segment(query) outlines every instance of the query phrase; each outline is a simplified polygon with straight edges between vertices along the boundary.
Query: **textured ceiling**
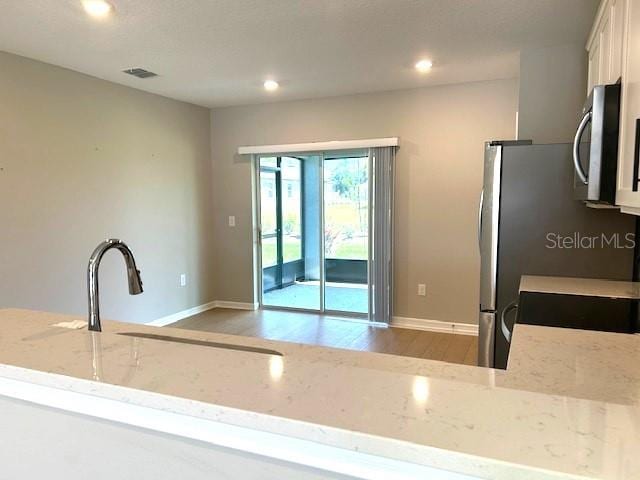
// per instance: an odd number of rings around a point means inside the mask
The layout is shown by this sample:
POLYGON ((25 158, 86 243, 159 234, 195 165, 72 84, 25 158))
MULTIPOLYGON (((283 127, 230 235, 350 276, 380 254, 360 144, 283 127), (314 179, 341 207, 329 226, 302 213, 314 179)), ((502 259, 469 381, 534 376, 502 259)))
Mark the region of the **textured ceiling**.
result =
POLYGON ((79 0, 0 0, 0 49, 155 93, 205 106, 247 104, 289 99, 311 98, 480 80, 515 77, 518 73, 518 52, 524 48, 585 40, 597 6, 598 0, 111 0, 117 10, 111 18, 97 21, 85 15, 79 0), (141 67, 159 73, 158 77, 142 80, 120 73, 124 68, 141 67), (435 67, 427 75, 419 75, 412 66, 420 57, 432 58, 435 67), (278 78, 282 89, 270 95, 261 88, 266 77, 278 78))

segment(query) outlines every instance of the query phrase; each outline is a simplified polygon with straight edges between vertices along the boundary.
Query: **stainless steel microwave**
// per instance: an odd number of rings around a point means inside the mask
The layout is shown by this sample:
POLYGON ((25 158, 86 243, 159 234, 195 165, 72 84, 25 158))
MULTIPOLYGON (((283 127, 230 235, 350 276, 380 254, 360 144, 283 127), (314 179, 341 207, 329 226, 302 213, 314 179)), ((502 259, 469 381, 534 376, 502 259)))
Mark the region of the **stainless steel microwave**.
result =
POLYGON ((620 82, 615 84, 595 86, 589 95, 584 105, 581 118, 575 136, 573 146, 573 161, 575 169, 574 182, 574 193, 576 199, 589 202, 615 205, 618 147, 620 108, 620 82))

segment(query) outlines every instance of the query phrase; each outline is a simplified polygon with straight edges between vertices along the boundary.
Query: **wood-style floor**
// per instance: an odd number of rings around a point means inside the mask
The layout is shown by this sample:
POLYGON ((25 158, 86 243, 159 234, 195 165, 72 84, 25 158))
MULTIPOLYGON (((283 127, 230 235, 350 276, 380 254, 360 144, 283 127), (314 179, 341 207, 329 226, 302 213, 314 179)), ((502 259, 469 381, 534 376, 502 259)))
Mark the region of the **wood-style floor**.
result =
POLYGON ((277 340, 355 350, 375 352, 437 360, 470 365, 475 365, 477 356, 477 338, 473 336, 433 332, 391 327, 386 329, 334 317, 316 314, 267 310, 247 311, 218 308, 193 316, 172 324, 171 327, 210 332, 248 336, 277 340))

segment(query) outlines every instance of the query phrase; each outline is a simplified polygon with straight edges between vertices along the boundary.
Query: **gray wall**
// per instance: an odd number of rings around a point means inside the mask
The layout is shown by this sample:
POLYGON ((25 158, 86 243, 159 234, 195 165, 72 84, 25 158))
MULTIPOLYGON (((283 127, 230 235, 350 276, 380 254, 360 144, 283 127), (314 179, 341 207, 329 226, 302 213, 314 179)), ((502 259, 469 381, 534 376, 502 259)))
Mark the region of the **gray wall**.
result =
POLYGON ((395 252, 395 316, 473 323, 477 323, 479 260, 477 242, 477 209, 482 180, 483 142, 489 139, 509 139, 515 137, 515 117, 518 100, 518 81, 509 79, 381 93, 241 107, 220 108, 211 110, 211 139, 214 176, 216 249, 224 254, 216 257, 216 299, 253 303, 252 218, 251 161, 236 154, 237 146, 399 136, 401 144, 397 157, 395 252), (427 297, 416 296, 418 283, 427 283, 427 297), (236 215, 236 228, 226 226, 228 215, 236 215))
POLYGON ((490 138, 513 138, 515 111, 520 110, 519 136, 541 142, 569 142, 585 94, 586 68, 582 43, 522 51, 520 85, 515 79, 254 106, 208 110, 114 84, 21 57, 0 53, 0 201, 1 245, 0 306, 13 306, 80 314, 86 311, 85 265, 91 251, 105 236, 121 237, 131 245, 142 269, 146 292, 140 297, 128 297, 122 261, 113 252, 105 257, 101 278, 103 316, 137 322, 147 321, 217 299, 244 302, 254 302, 251 233, 251 186, 250 161, 235 154, 238 145, 399 136, 402 144, 398 156, 396 227, 395 316, 476 323, 478 258, 475 243, 476 204, 481 182, 482 142, 490 138), (427 283, 427 297, 416 296, 417 283, 427 283), (179 288, 179 273, 188 273, 188 287, 179 288), (237 215, 238 227, 227 227, 227 215, 237 215))
POLYGON ((106 237, 119 237, 128 242, 137 258, 143 277, 145 293, 134 297, 128 295, 124 263, 113 251, 105 256, 101 273, 102 312, 104 317, 137 322, 147 321, 214 300, 213 277, 212 189, 209 138, 209 113, 207 109, 145 93, 53 66, 0 52, 0 307, 20 307, 76 314, 86 313, 86 265, 93 248, 106 237), (180 273, 187 273, 189 285, 185 288, 178 287, 180 273))
POLYGON ((520 76, 518 138, 523 139, 533 139, 535 143, 564 143, 572 141, 581 109, 586 97, 587 73, 587 55, 584 42, 541 48, 523 50, 520 55, 520 76))

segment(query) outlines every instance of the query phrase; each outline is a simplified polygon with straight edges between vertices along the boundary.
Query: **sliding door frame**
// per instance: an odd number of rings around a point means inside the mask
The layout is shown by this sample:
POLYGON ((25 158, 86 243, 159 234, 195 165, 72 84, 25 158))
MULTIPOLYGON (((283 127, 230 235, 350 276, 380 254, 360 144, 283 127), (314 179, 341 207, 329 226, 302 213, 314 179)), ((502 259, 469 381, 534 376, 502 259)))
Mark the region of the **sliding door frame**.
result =
MULTIPOLYGON (((371 278, 371 257, 372 253, 371 246, 371 240, 372 226, 370 219, 372 200, 371 193, 372 185, 371 170, 369 169, 367 179, 367 185, 369 196, 367 203, 367 233, 368 237, 367 242, 367 298, 368 302, 367 313, 354 312, 338 310, 327 309, 324 300, 326 284, 326 276, 323 269, 322 282, 323 301, 322 304, 324 314, 348 317, 353 320, 360 320, 368 324, 372 324, 371 319, 371 298, 372 296, 370 278, 371 278)), ((324 197, 325 180, 324 176, 325 152, 323 152, 322 158, 321 181, 321 210, 322 226, 321 230, 322 244, 322 255, 321 259, 323 268, 326 266, 325 233, 325 215, 326 211, 324 197)), ((370 149, 365 148, 360 149, 352 149, 347 151, 359 150, 366 153, 368 157, 368 168, 370 167, 371 161, 370 149)), ((341 152, 346 152, 347 150, 337 150, 332 152, 335 157, 341 152)))
MULTIPOLYGON (((323 314, 324 298, 324 235, 320 234, 319 249, 319 272, 320 280, 319 309, 312 309, 293 307, 264 305, 264 286, 262 258, 262 239, 261 194, 260 174, 261 170, 260 159, 267 157, 280 159, 284 157, 298 158, 301 163, 301 250, 303 260, 305 256, 304 234, 305 236, 304 217, 304 161, 298 157, 302 156, 315 156, 319 157, 320 176, 319 174, 320 201, 323 202, 322 192, 323 170, 324 157, 322 152, 305 152, 301 155, 295 152, 284 152, 269 154, 252 154, 252 169, 255 180, 254 184, 255 224, 256 225, 254 242, 256 246, 255 253, 257 259, 254 285, 257 295, 259 308, 266 310, 279 310, 294 311, 319 314, 323 314)), ((323 233, 323 207, 321 203, 320 207, 321 211, 319 228, 323 233)), ((277 215, 281 217, 281 205, 278 209, 277 215)), ((282 238, 282 231, 277 235, 282 238)), ((277 189, 281 191, 281 185, 277 189)), ((281 270, 284 263, 281 263, 281 270)))
MULTIPOLYGON (((289 152, 262 154, 252 154, 254 182, 255 228, 255 254, 257 258, 254 286, 258 297, 259 309, 292 311, 349 317, 351 321, 364 323, 375 326, 388 327, 386 323, 375 322, 371 321, 372 315, 373 298, 372 271, 373 239, 373 224, 372 220, 373 208, 374 174, 372 152, 367 148, 361 148, 362 151, 367 153, 368 159, 368 167, 367 184, 369 197, 367 204, 368 209, 367 216, 368 221, 367 230, 368 235, 367 270, 368 312, 364 313, 325 309, 326 269, 325 232, 325 189, 324 168, 326 152, 322 151, 318 152, 306 151, 302 154, 295 152, 289 152), (260 162, 261 158, 270 157, 280 158, 285 156, 290 157, 305 156, 318 157, 319 161, 318 197, 319 201, 319 232, 319 274, 320 278, 319 309, 312 309, 282 306, 264 305, 264 297, 262 255, 261 180, 260 174, 261 168, 260 162)), ((304 221, 301 216, 301 218, 302 250, 304 259, 304 221)), ((303 182, 301 178, 301 195, 303 195, 303 182)), ((281 186, 277 184, 277 190, 281 190, 281 186)), ((279 210, 276 215, 282 215, 279 210)), ((303 165, 305 160, 300 160, 303 165)), ((278 236, 283 236, 279 231, 278 236)), ((282 243, 280 238, 278 244, 282 243)), ((283 251, 280 246, 278 250, 283 251)))
POLYGON ((373 322, 374 304, 375 299, 373 266, 374 254, 374 233, 375 224, 374 220, 375 198, 374 190, 375 180, 375 173, 373 155, 372 149, 368 149, 368 166, 369 170, 368 179, 368 240, 367 273, 368 303, 368 320, 372 323, 380 323, 378 322, 373 322))

